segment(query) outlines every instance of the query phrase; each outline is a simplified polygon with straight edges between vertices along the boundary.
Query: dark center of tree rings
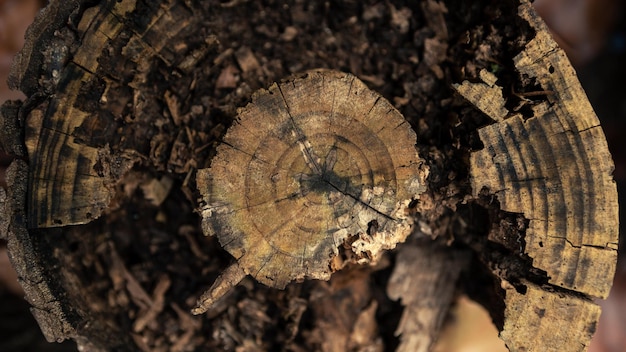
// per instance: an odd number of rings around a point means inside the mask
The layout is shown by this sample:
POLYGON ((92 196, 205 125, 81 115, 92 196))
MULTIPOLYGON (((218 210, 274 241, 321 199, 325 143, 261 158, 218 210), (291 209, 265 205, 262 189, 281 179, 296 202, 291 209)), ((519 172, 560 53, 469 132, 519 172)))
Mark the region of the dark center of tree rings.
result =
POLYGON ((349 243, 352 261, 359 263, 375 263, 383 252, 404 241, 411 232, 413 223, 407 212, 407 206, 425 190, 426 169, 415 148, 416 135, 402 115, 384 98, 369 89, 353 75, 329 70, 314 70, 273 85, 254 94, 252 102, 238 112, 238 118, 226 134, 209 169, 198 170, 197 183, 205 204, 201 209, 204 234, 217 236, 221 245, 236 258, 236 262, 224 272, 201 298, 193 312, 199 314, 205 311, 220 297, 247 275, 266 285, 282 289, 291 281, 309 278, 327 280, 333 271, 343 266, 336 263, 340 248, 349 243))

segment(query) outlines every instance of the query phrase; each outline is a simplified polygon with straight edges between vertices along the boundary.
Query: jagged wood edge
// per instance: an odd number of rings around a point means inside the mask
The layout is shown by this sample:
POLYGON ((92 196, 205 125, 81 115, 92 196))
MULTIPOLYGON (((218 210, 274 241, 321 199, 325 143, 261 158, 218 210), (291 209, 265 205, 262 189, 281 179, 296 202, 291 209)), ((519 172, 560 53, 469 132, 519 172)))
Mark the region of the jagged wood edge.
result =
MULTIPOLYGON (((43 50, 54 42, 55 32, 67 26, 73 27, 78 23, 78 31, 85 30, 83 40, 89 41, 89 33, 101 37, 90 45, 99 44, 102 50, 114 36, 106 36, 106 30, 100 32, 101 27, 120 22, 124 15, 133 10, 137 0, 105 1, 98 4, 90 3, 92 12, 80 12, 88 1, 72 1, 52 0, 39 14, 27 31, 25 46, 16 57, 10 76, 10 86, 26 93, 28 97, 23 104, 12 102, 5 103, 0 114, 3 130, 8 129, 0 137, 3 148, 17 158, 7 170, 8 192, 0 195, 0 214, 9 221, 3 222, 1 237, 7 240, 10 258, 16 270, 27 299, 33 306, 31 310, 48 341, 59 341, 72 338, 83 348, 92 351, 107 350, 113 346, 120 350, 130 350, 129 340, 113 328, 96 321, 87 307, 76 307, 68 302, 69 298, 63 286, 64 280, 59 269, 41 249, 45 245, 38 230, 28 229, 27 223, 28 215, 27 208, 29 189, 28 185, 30 164, 18 132, 27 127, 29 117, 40 124, 42 116, 28 116, 33 112, 40 114, 46 110, 40 108, 52 93, 50 89, 56 89, 55 85, 44 87, 38 77, 50 78, 52 72, 45 72, 46 55, 43 50)), ((74 56, 75 62, 68 63, 85 74, 95 74, 88 69, 90 63, 96 65, 102 51, 91 53, 83 50, 82 55, 74 56)), ((142 43, 140 35, 135 32, 135 45, 140 48, 138 59, 160 54, 155 48, 142 43)), ((151 25, 167 13, 170 8, 166 6, 153 13, 151 25)), ((168 38, 157 37, 153 39, 166 44, 168 38)))
POLYGON ((24 289, 26 300, 32 305, 31 309, 46 339, 51 342, 56 342, 71 338, 82 341, 84 346, 91 346, 86 337, 76 329, 85 323, 76 319, 77 314, 64 300, 63 292, 58 292, 58 287, 49 283, 56 281, 57 275, 42 263, 38 247, 25 226, 28 166, 25 160, 25 148, 21 139, 25 110, 36 101, 41 100, 41 93, 37 93, 40 63, 44 58, 40 45, 53 35, 55 31, 66 24, 71 15, 79 6, 77 1, 52 1, 37 16, 33 24, 28 28, 24 48, 16 55, 9 78, 9 86, 13 89, 19 89, 31 97, 24 104, 10 101, 3 104, 0 114, 1 125, 3 131, 0 135, 0 141, 4 150, 17 159, 11 163, 6 172, 7 190, 0 205, 0 212, 5 222, 0 236, 6 240, 10 260, 17 273, 19 282, 24 289))
POLYGON ((485 148, 471 155, 472 188, 475 196, 485 188, 497 196, 503 210, 524 214, 530 221, 525 240, 527 253, 533 260, 534 266, 547 272, 550 281, 548 287, 526 282, 527 291, 523 294, 511 288, 506 291, 505 324, 501 336, 512 351, 540 351, 553 350, 581 351, 586 349, 594 332, 601 308, 592 301, 594 297, 605 298, 610 290, 617 257, 618 229, 618 211, 616 186, 611 176, 613 166, 604 134, 565 54, 552 39, 547 28, 526 0, 519 7, 519 15, 530 23, 536 30, 536 36, 514 60, 519 73, 534 79, 548 92, 547 102, 534 107, 534 116, 526 120, 519 114, 481 129, 479 133, 485 148), (559 144, 565 153, 553 155, 559 144), (582 171, 578 170, 579 163, 587 164, 582 171), (537 200, 537 193, 545 198, 537 200))
POLYGON ((33 239, 23 223, 25 217, 24 206, 26 199, 26 184, 25 180, 28 170, 26 163, 19 159, 12 162, 7 171, 7 189, 5 202, 0 202, 0 210, 3 216, 8 216, 8 227, 2 235, 6 237, 8 253, 11 262, 18 275, 18 279, 25 292, 25 298, 31 305, 30 310, 38 323, 47 341, 52 342, 60 342, 66 339, 72 338, 81 346, 91 351, 100 351, 99 345, 112 338, 119 338, 119 332, 106 325, 83 316, 80 308, 68 303, 67 295, 61 290, 59 284, 61 280, 59 273, 54 269, 54 260, 43 260, 49 256, 42 255, 41 246, 44 241, 33 239))
MULTIPOLYGON (((66 9, 67 17, 60 16, 58 11, 44 11, 54 18, 58 31, 50 31, 46 25, 51 19, 40 16, 28 34, 29 42, 19 56, 12 74, 12 85, 24 89, 29 95, 25 112, 25 138, 29 161, 29 188, 27 206, 27 227, 32 228, 44 228, 87 223, 99 217, 107 209, 114 194, 114 187, 120 177, 131 168, 137 158, 118 151, 114 156, 107 146, 94 146, 82 140, 83 136, 76 136, 76 130, 88 131, 98 119, 98 109, 81 108, 82 91, 102 79, 107 87, 114 78, 100 77, 100 61, 107 59, 106 47, 125 29, 131 35, 122 55, 134 62, 145 62, 156 56, 170 66, 178 57, 170 49, 171 39, 193 21, 192 12, 181 2, 164 0, 162 5, 151 3, 152 8, 139 23, 127 20, 129 14, 136 10, 137 0, 113 1, 109 0, 85 9, 77 5, 66 9), (40 78, 36 87, 30 79, 33 74, 40 78), (42 28, 43 34, 35 31, 42 28), (74 48, 73 43, 81 43, 74 48)), ((54 9, 63 7, 53 2, 50 6, 54 9)))

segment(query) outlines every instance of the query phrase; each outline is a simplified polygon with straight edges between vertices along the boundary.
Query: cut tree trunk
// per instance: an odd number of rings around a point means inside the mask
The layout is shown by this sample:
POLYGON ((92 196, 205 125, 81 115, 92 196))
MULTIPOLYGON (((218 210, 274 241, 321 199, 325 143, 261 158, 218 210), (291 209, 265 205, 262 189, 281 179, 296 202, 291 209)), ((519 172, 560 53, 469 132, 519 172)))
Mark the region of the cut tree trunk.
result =
MULTIPOLYGON (((91 350, 350 350, 354 349, 427 351, 435 341, 456 294, 464 291, 487 308, 511 351, 585 351, 601 311, 595 300, 608 296, 617 257, 618 229, 617 192, 611 176, 613 166, 601 127, 566 57, 527 2, 476 1, 472 3, 426 0, 412 7, 393 2, 323 2, 319 4, 199 1, 194 0, 51 1, 27 32, 27 41, 12 70, 10 84, 27 94, 25 102, 9 102, 2 107, 0 142, 15 159, 7 171, 8 189, 0 189, 1 229, 35 317, 50 342, 71 338, 91 350), (306 277, 329 278, 323 264, 315 274, 298 272, 282 277, 278 290, 245 278, 240 285, 210 305, 206 314, 194 317, 189 312, 198 297, 233 260, 214 238, 203 236, 199 213, 220 190, 197 189, 211 184, 205 170, 214 160, 226 176, 250 169, 220 155, 220 150, 236 148, 226 133, 225 147, 217 148, 229 126, 256 126, 245 119, 237 120, 237 110, 252 99, 252 93, 290 75, 320 67, 348 71, 397 108, 378 129, 402 127, 400 135, 384 137, 400 145, 417 137, 417 150, 429 172, 426 192, 409 192, 412 233, 398 249, 385 252, 375 265, 345 265, 327 281, 287 282, 306 277)), ((298 167, 315 171, 299 184, 334 171, 312 157, 307 139, 300 139, 304 156, 298 167)), ((391 160, 416 166, 402 179, 427 175, 400 148, 386 146, 391 160)), ((254 248, 245 248, 248 262, 264 261, 254 248)), ((242 246, 222 242, 226 250, 240 258, 242 246)), ((348 142, 361 126, 357 124, 340 133, 348 142)), ((374 153, 369 162, 375 171, 386 162, 374 153)), ((236 271, 238 280, 251 271, 252 265, 236 271)), ((342 158, 321 147, 330 161, 342 158)), ((235 225, 250 236, 240 218, 235 225)), ((329 253, 342 254, 335 246, 329 253)))

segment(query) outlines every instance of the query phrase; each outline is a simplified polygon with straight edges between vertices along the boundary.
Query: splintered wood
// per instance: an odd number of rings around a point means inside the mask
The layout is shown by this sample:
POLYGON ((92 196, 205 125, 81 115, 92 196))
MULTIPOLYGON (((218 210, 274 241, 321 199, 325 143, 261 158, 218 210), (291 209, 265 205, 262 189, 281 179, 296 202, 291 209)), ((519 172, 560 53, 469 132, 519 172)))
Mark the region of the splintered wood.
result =
POLYGON ((425 352, 429 351, 439 335, 439 331, 448 313, 456 294, 456 284, 462 270, 468 266, 469 258, 468 253, 440 249, 424 246, 405 246, 398 250, 396 261, 396 266, 387 286, 387 292, 390 299, 399 300, 405 308, 395 333, 401 340, 397 352, 425 352))
POLYGON ((219 243, 238 260, 202 298, 193 313, 199 314, 207 310, 211 304, 247 274, 269 287, 283 288, 291 281, 308 278, 328 280, 332 272, 342 267, 342 256, 356 263, 375 263, 384 250, 393 248, 411 233, 413 222, 407 211, 410 202, 425 190, 425 170, 415 148, 416 135, 403 117, 391 104, 352 75, 333 71, 317 70, 272 86, 254 95, 251 103, 239 112, 238 119, 226 134, 209 169, 199 170, 197 178, 198 187, 206 204, 201 210, 205 235, 218 235, 219 243))
POLYGON ((439 330, 456 293, 465 289, 486 305, 511 351, 582 351, 588 344, 601 310, 595 301, 608 295, 617 255, 617 196, 611 174, 613 166, 601 128, 563 52, 558 49, 526 0, 519 2, 479 2, 471 6, 453 1, 423 0, 412 6, 396 1, 339 6, 334 2, 288 2, 154 0, 53 1, 38 17, 12 70, 11 85, 27 94, 25 103, 6 103, 0 111, 0 145, 15 159, 7 171, 7 189, 0 191, 0 229, 35 316, 49 341, 73 337, 84 350, 274 350, 375 350, 426 351, 439 336, 439 330), (324 70, 310 71, 251 95, 259 87, 305 67, 348 67, 353 74, 324 70), (211 313, 197 318, 188 313, 196 298, 185 300, 184 293, 204 290, 204 277, 222 273, 198 302, 195 315, 211 309, 211 313), (384 98, 369 90, 355 75, 380 89, 420 130, 420 155, 416 150, 416 135, 401 114, 384 98), (247 276, 280 291, 252 284, 216 305, 212 305, 247 276), (412 240, 385 261, 380 255, 405 240, 415 227, 415 236, 433 237, 435 241, 412 240), (455 90, 475 107, 473 111, 452 98, 448 84, 459 77, 455 90), (216 242, 202 237, 212 234, 235 259, 228 267, 216 242), (434 175, 425 194, 427 168, 420 156, 426 156, 434 175), (329 281, 286 286, 288 282, 331 277, 329 281))
MULTIPOLYGON (((546 272, 550 286, 544 289, 527 282, 527 292, 522 294, 512 289, 507 289, 504 331, 500 334, 512 351, 584 351, 594 331, 600 310, 592 298, 606 298, 610 290, 617 257, 618 229, 618 210, 616 186, 611 175, 614 166, 599 122, 564 53, 551 38, 547 29, 528 4, 520 6, 520 16, 528 20, 537 30, 536 36, 513 61, 521 75, 536 79, 544 90, 553 92, 546 97, 547 101, 533 107, 533 117, 526 118, 518 114, 502 120, 502 114, 489 115, 497 122, 478 131, 485 148, 472 154, 471 161, 472 188, 475 196, 485 189, 497 196, 503 210, 523 214, 530 222, 524 239, 526 252, 533 260, 533 266, 546 272)), ((466 97, 473 95, 460 91, 466 97)))

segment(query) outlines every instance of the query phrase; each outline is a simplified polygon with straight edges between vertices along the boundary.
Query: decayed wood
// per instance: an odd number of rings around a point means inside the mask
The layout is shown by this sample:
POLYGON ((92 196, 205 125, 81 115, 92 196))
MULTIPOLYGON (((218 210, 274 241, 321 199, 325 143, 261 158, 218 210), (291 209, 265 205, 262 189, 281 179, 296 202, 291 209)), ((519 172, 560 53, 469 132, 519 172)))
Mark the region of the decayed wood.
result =
POLYGON ((200 300, 194 314, 202 313, 220 296, 211 292, 225 292, 224 285, 232 285, 243 278, 242 271, 269 287, 284 288, 289 281, 310 278, 327 280, 332 272, 342 267, 344 260, 360 263, 375 263, 384 251, 405 240, 412 230, 412 219, 408 212, 409 203, 417 198, 426 189, 425 180, 427 172, 415 149, 416 135, 402 115, 386 100, 352 75, 330 70, 315 70, 272 86, 255 94, 251 103, 239 112, 237 122, 230 128, 211 163, 211 169, 198 170, 197 183, 206 205, 202 209, 204 233, 217 236, 222 246, 237 259, 237 264, 200 300), (340 258, 340 251, 348 251, 347 258, 340 258))
POLYGON ((455 90, 484 113, 496 121, 500 121, 507 116, 508 112, 504 105, 505 101, 502 92, 502 87, 495 85, 497 78, 494 74, 483 69, 480 72, 482 83, 469 83, 467 80, 460 84, 453 85, 455 90))
POLYGON ((19 276, 20 282, 26 294, 26 298, 32 306, 31 311, 39 323, 47 340, 52 341, 63 341, 67 335, 76 335, 75 328, 69 324, 66 318, 68 312, 61 302, 57 299, 50 285, 43 267, 32 242, 28 240, 28 231, 20 223, 25 217, 24 211, 25 207, 26 190, 23 181, 27 173, 27 166, 22 160, 16 160, 7 168, 7 192, 6 196, 7 202, 0 203, 3 207, 2 214, 9 222, 7 232, 1 235, 6 236, 9 254, 12 264, 19 276))
MULTIPOLYGON (((159 7, 155 1, 156 12, 143 14, 145 23, 124 23, 123 18, 137 9, 137 0, 107 1, 101 6, 92 7, 85 12, 76 26, 76 37, 65 28, 57 34, 55 40, 49 42, 45 53, 32 44, 49 34, 44 26, 49 21, 58 21, 55 25, 63 24, 68 12, 80 8, 79 2, 53 3, 42 12, 43 21, 38 21, 28 34, 31 43, 18 55, 16 67, 10 78, 11 85, 31 95, 31 104, 37 104, 26 118, 25 140, 29 161, 27 227, 40 228, 82 224, 98 218, 111 201, 116 183, 138 159, 122 150, 114 151, 108 146, 119 125, 112 121, 110 114, 120 110, 115 89, 121 82, 103 80, 103 72, 112 69, 100 67, 100 61, 109 54, 105 50, 113 40, 130 33, 131 37, 124 48, 126 59, 132 62, 146 63, 152 56, 173 64, 178 61, 169 39, 175 36, 195 19, 183 5, 175 2, 159 7), (33 62, 43 62, 43 67, 49 71, 45 74, 44 89, 54 90, 55 94, 40 102, 40 92, 34 93, 38 83, 30 78, 40 73, 34 71, 33 62), (68 53, 68 42, 75 40, 82 42, 75 53, 68 53)), ((190 63, 183 56, 181 65, 190 63)))
MULTIPOLYGON (((160 1, 108 0, 98 3, 54 0, 37 22, 13 72, 13 86, 21 88, 29 97, 25 104, 5 105, 0 134, 4 149, 19 157, 10 171, 10 189, 0 203, 8 223, 0 222, 2 233, 6 232, 12 256, 41 326, 51 341, 71 337, 110 349, 150 348, 139 335, 126 334, 123 324, 101 322, 83 298, 72 300, 78 282, 59 277, 62 270, 47 262, 38 245, 49 229, 35 229, 85 223, 100 216, 113 198, 115 185, 137 160, 166 160, 143 165, 182 174, 187 185, 196 166, 196 155, 212 148, 212 139, 191 136, 187 123, 193 114, 212 120, 201 104, 196 114, 182 92, 149 91, 149 87, 169 84, 168 76, 184 77, 200 72, 195 68, 217 41, 212 35, 188 45, 197 36, 179 33, 203 28, 207 20, 196 17, 193 1, 160 1), (140 134, 156 125, 169 124, 162 121, 171 119, 176 132, 140 134), (150 125, 133 125, 143 115, 150 125), (18 137, 25 125, 25 149, 18 137), (171 155, 190 154, 182 163, 171 155)), ((379 99, 351 75, 312 73, 308 80, 318 82, 307 89, 303 78, 294 78, 254 97, 264 108, 247 107, 236 126, 245 128, 227 137, 211 167, 221 167, 220 187, 214 187, 215 174, 204 170, 197 179, 206 203, 200 211, 216 213, 204 223, 207 233, 218 232, 222 243, 238 260, 219 281, 224 292, 248 273, 272 287, 283 287, 288 281, 308 277, 325 278, 347 261, 366 261, 384 246, 368 237, 389 229, 388 212, 377 212, 357 202, 362 193, 393 211, 397 202, 409 200, 419 192, 385 193, 392 176, 384 165, 395 164, 379 153, 377 133, 352 141, 369 114, 360 114, 348 126, 337 123, 338 143, 324 144, 306 134, 320 123, 330 126, 336 111, 334 99, 357 92, 352 109, 363 112, 373 106, 392 117, 393 122, 371 121, 398 157, 412 156, 398 179, 424 178, 414 146, 415 136, 387 102, 379 99), (273 228, 299 208, 286 206, 276 214, 268 210, 277 194, 285 202, 312 205, 311 219, 341 219, 338 237, 324 236, 318 220, 312 227, 303 221, 295 234, 316 234, 299 241, 269 238, 298 253, 285 262, 273 258, 283 253, 258 244, 266 240, 261 236, 248 240, 241 229, 235 232, 224 231, 224 225, 273 228), (290 164, 267 177, 265 162, 284 155, 261 147, 274 143, 287 148, 290 164), (363 160, 370 162, 372 187, 354 193, 363 160), (323 202, 344 204, 353 198, 355 208, 362 208, 354 223, 343 206, 325 210, 314 204, 323 202), (254 112, 269 116, 268 110, 276 112, 272 126, 247 122, 254 112), (364 144, 345 167, 341 144, 364 144), (319 122, 314 113, 297 115, 306 105, 327 112, 319 122), (224 193, 230 181, 246 192, 224 193), (322 83, 333 88, 336 94, 322 95, 322 83), (240 170, 229 162, 248 158, 240 170), (230 201, 232 213, 218 214, 230 201), (236 223, 229 223, 226 215, 240 216, 236 223), (242 174, 261 176, 242 181, 242 174), (332 261, 322 256, 341 254, 332 261), (267 138, 262 129, 274 131, 267 138)), ((497 195, 502 210, 523 214, 529 219, 529 229, 520 241, 536 268, 546 271, 545 283, 524 279, 513 289, 507 289, 503 337, 512 350, 579 350, 588 343, 600 310, 590 299, 607 295, 614 266, 617 238, 615 189, 609 174, 612 166, 598 122, 563 55, 547 37, 547 31, 529 11, 530 5, 524 2, 520 12, 537 28, 537 35, 515 62, 527 85, 539 83, 548 103, 535 106, 532 118, 512 115, 505 110, 502 91, 491 74, 480 75, 485 84, 460 86, 464 96, 498 122, 479 130, 485 148, 471 156, 474 197, 485 188, 497 195)), ((437 325, 446 310, 461 264, 439 258, 432 269, 414 278, 407 274, 433 253, 399 254, 387 294, 402 299, 401 349, 428 345, 436 336, 437 325), (423 331, 416 332, 415 310, 435 317, 423 331), (415 290, 402 290, 403 284, 430 292, 421 302, 415 290), (449 263, 455 269, 438 276, 449 263)), ((295 324, 291 339, 296 335, 304 309, 315 315, 313 339, 331 351, 334 336, 347 347, 381 346, 373 323, 382 300, 369 296, 370 279, 367 272, 357 280, 336 284, 335 299, 320 295, 298 304, 298 313, 286 313, 295 324), (369 295, 353 305, 340 289, 355 282, 369 295), (355 321, 339 331, 340 321, 351 318, 346 306, 356 309, 355 321)), ((397 96, 399 105, 423 101, 414 97, 436 88, 426 70, 441 78, 449 78, 445 51, 455 49, 448 36, 445 5, 431 0, 422 3, 431 27, 415 33, 418 41, 436 27, 436 37, 424 40, 424 60, 420 52, 385 74, 368 77, 374 85, 384 85, 379 79, 414 69, 426 79, 417 83, 400 80, 408 97, 397 96)), ((224 88, 252 91, 238 80, 238 65, 244 75, 259 75, 273 58, 270 53, 257 61, 259 48, 249 46, 229 47, 202 65, 219 65, 234 56, 207 92, 224 88)), ((177 284, 164 277, 149 291, 127 277, 131 300, 142 308, 134 318, 136 331, 148 330, 150 319, 168 307, 162 301, 177 284), (155 292, 145 308, 132 292, 155 292)), ((412 26, 411 10, 392 8, 391 15, 399 31, 412 26)), ((191 330, 209 320, 184 313, 190 307, 173 305, 191 330)), ((219 73, 210 67, 189 80, 188 88, 219 73)), ((417 111, 447 107, 446 103, 433 99, 427 107, 413 106, 417 111)), ((223 318, 234 337, 241 326, 229 316, 223 318)), ((198 125, 199 134, 222 134, 207 123, 198 125)), ((455 181, 448 192, 463 192, 465 181, 455 181)), ((373 6, 368 17, 383 18, 381 7, 373 6)), ((427 223, 441 234, 448 226, 427 223)), ((416 127, 435 122, 415 119, 416 127)), ((190 283, 178 292, 198 290, 190 283)), ((400 231, 401 237, 389 239, 388 247, 407 233, 400 231)), ((221 296, 210 290, 208 301, 221 296)), ((454 177, 450 174, 435 174, 433 178, 454 177)), ((331 66, 337 63, 326 58, 322 63, 331 66)), ((180 347, 192 337, 186 333, 180 347)), ((194 252, 207 256, 198 245, 194 252)))
POLYGON ((404 245, 399 249, 394 270, 387 287, 387 291, 390 298, 401 301, 405 308, 396 332, 401 341, 397 351, 402 352, 424 352, 429 351, 439 335, 439 331, 448 313, 456 294, 457 281, 462 270, 468 266, 469 256, 467 252, 453 251, 446 248, 434 249, 430 246, 413 246, 404 245))
MULTIPOLYGON (((527 2, 520 7, 520 15, 531 23, 537 31, 536 36, 514 60, 520 74, 537 80, 544 92, 547 101, 533 107, 533 116, 527 117, 515 114, 502 120, 501 114, 489 115, 498 122, 478 130, 485 148, 471 155, 472 186, 475 196, 485 188, 497 196, 503 210, 523 214, 530 222, 524 238, 526 253, 533 259, 533 266, 546 272, 550 286, 542 287, 525 281, 527 291, 523 294, 510 287, 506 292, 505 326, 501 336, 512 351, 582 351, 588 345, 600 313, 599 307, 593 302, 593 298, 606 298, 610 290, 617 257, 618 229, 618 210, 616 186, 611 175, 614 166, 599 122, 589 103, 565 54, 551 38, 547 29, 527 2)), ((476 89, 483 90, 483 85, 478 83, 476 89)), ((462 94, 471 99, 471 94, 462 94)))
MULTIPOLYGON (((6 236, 10 256, 28 300, 33 306, 32 311, 47 339, 52 342, 73 337, 84 349, 96 351, 100 348, 130 350, 129 335, 120 335, 119 326, 111 326, 88 306, 90 298, 73 296, 83 294, 65 286, 69 282, 77 283, 75 278, 64 277, 57 265, 41 247, 46 245, 40 238, 50 233, 41 233, 38 229, 86 223, 99 217, 111 201, 116 183, 138 159, 135 152, 109 148, 120 125, 113 118, 120 119, 128 99, 128 81, 118 80, 120 67, 147 64, 156 58, 177 64, 193 64, 192 60, 176 51, 173 38, 195 18, 184 4, 178 2, 156 1, 146 4, 131 0, 118 1, 114 0, 95 4, 82 1, 50 1, 27 32, 25 46, 17 56, 9 78, 9 85, 26 93, 28 97, 24 103, 6 102, 0 112, 0 141, 3 149, 19 159, 13 162, 7 173, 8 193, 2 204, 2 236, 6 236), (99 64, 106 61, 115 40, 124 43, 124 62, 118 62, 112 67, 103 67, 99 64), (141 21, 125 21, 138 7, 142 7, 141 21)), ((143 82, 140 71, 133 83, 137 87, 143 82)))
POLYGON ((380 327, 375 318, 378 305, 376 300, 368 289, 371 284, 371 266, 361 266, 338 272, 333 275, 329 282, 320 282, 312 293, 313 306, 310 312, 316 316, 315 323, 317 328, 314 335, 308 338, 316 341, 312 349, 327 352, 339 352, 355 350, 365 350, 377 352, 383 351, 385 347, 377 333, 380 327))
MULTIPOLYGON (((25 141, 30 161, 29 166, 28 227, 43 227, 68 225, 86 222, 98 217, 100 213, 109 203, 111 196, 110 191, 106 185, 106 178, 95 170, 94 166, 99 158, 97 148, 76 141, 72 136, 74 130, 83 124, 91 116, 75 106, 82 85, 94 79, 98 55, 108 38, 103 35, 86 35, 89 44, 77 52, 72 64, 62 71, 58 71, 68 57, 67 47, 62 42, 53 44, 50 49, 49 67, 57 69, 56 77, 51 77, 60 87, 58 95, 31 112, 26 120, 28 127, 26 131, 25 141)), ((17 58, 18 65, 25 68, 13 71, 13 79, 19 83, 20 88, 28 91, 27 82, 28 72, 31 56, 39 54, 35 48, 28 47, 17 58)), ((111 22, 113 35, 119 33, 120 23, 111 22)), ((56 11, 56 4, 45 11, 56 11)), ((78 4, 74 2, 73 7, 78 8, 78 4)))

